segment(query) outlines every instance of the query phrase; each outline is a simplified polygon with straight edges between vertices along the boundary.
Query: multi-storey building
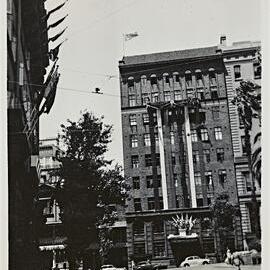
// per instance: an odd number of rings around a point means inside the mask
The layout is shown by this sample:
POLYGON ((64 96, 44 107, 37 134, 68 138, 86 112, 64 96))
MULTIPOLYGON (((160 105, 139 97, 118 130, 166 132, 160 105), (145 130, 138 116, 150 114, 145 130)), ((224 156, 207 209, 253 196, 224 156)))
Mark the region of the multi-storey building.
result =
MULTIPOLYGON (((126 215, 128 251, 129 260, 149 255, 155 260, 164 260, 168 263, 174 263, 171 247, 168 240, 168 235, 176 231, 168 221, 174 214, 188 213, 199 220, 209 215, 209 205, 216 197, 225 195, 232 204, 238 204, 228 106, 227 94, 225 78, 226 72, 221 51, 217 46, 203 48, 125 57, 119 62, 121 93, 121 106, 125 176, 129 179, 131 188, 126 215)), ((210 231, 204 230, 202 225, 198 223, 197 227, 205 253, 213 256, 217 255, 222 256, 218 240, 210 231)), ((241 229, 240 224, 227 240, 230 247, 234 249, 241 248, 242 242, 241 229)))
MULTIPOLYGON (((222 36, 220 43, 220 47, 222 50, 224 59, 224 63, 227 71, 226 76, 227 93, 229 109, 231 130, 232 134, 232 141, 237 184, 240 207, 242 219, 242 227, 245 244, 249 241, 249 235, 254 233, 254 226, 255 222, 251 220, 252 203, 252 197, 256 196, 257 203, 260 204, 260 186, 256 180, 253 183, 252 180, 245 147, 244 125, 239 117, 236 106, 232 104, 232 100, 236 94, 236 89, 240 86, 240 82, 244 80, 253 82, 259 85, 261 84, 261 67, 256 56, 260 48, 260 42, 253 42, 249 41, 239 42, 234 42, 231 46, 227 46, 226 41, 226 36, 222 36), (255 191, 253 194, 253 184, 255 185, 255 191)), ((254 118, 251 133, 252 153, 256 148, 253 143, 255 135, 260 131, 259 120, 254 118)))
POLYGON ((44 1, 17 1, 7 0, 7 75, 8 85, 7 89, 8 105, 8 166, 9 188, 9 269, 38 269, 38 250, 35 230, 34 207, 33 203, 39 182, 39 161, 38 157, 39 139, 39 123, 38 98, 40 87, 43 83, 43 78, 46 72, 45 68, 49 65, 48 50, 47 22, 42 19, 46 14, 44 6, 44 1))
POLYGON ((42 216, 44 220, 44 223, 40 225, 39 234, 39 248, 42 252, 42 263, 45 268, 54 268, 57 264, 59 268, 68 267, 65 250, 65 243, 66 239, 60 217, 60 208, 53 196, 56 185, 60 180, 59 176, 55 176, 55 171, 59 169, 61 164, 58 159, 62 156, 62 152, 59 147, 59 143, 57 138, 49 138, 41 140, 39 145, 40 173, 40 181, 38 197, 39 201, 39 206, 42 210, 42 216))

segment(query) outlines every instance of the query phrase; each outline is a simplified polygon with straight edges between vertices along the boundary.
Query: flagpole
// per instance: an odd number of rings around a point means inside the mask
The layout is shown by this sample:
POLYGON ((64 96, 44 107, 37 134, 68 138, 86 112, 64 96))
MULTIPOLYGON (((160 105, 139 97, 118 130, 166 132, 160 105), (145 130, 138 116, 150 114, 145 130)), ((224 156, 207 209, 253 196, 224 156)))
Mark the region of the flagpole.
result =
POLYGON ((122 34, 123 42, 123 56, 125 56, 125 34, 122 34))

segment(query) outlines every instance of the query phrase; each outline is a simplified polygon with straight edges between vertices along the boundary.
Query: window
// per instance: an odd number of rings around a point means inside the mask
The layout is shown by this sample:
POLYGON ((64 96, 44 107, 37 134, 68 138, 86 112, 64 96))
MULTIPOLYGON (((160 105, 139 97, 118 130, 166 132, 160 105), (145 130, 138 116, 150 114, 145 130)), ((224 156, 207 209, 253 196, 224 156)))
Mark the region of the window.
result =
POLYGON ((152 175, 150 176, 146 176, 146 180, 147 188, 153 188, 153 176, 152 175))
POLYGON ((132 178, 133 182, 133 189, 140 189, 140 178, 138 177, 134 177, 132 178))
POLYGON ((145 243, 134 243, 134 255, 140 256, 145 255, 145 243))
POLYGON ((195 150, 197 151, 193 151, 193 161, 194 165, 197 164, 199 164, 199 151, 195 150))
POLYGON ((164 101, 170 101, 171 99, 171 95, 170 91, 164 91, 164 101))
POLYGON ((219 118, 219 106, 214 106, 212 109, 212 115, 214 120, 220 119, 219 118))
POLYGON ((153 93, 152 96, 152 102, 158 102, 159 100, 159 94, 157 93, 153 93))
POLYGON ((222 162, 224 161, 224 148, 218 148, 216 149, 217 155, 217 161, 222 162))
POLYGON ((214 129, 215 139, 218 140, 222 140, 222 131, 221 127, 215 127, 214 129))
POLYGON ((157 178, 158 183, 158 187, 161 187, 161 175, 158 175, 157 178))
POLYGON ((204 149, 203 152, 204 157, 204 161, 205 163, 209 163, 211 161, 210 156, 210 150, 208 149, 204 149))
POLYGON ((174 72, 173 75, 173 82, 176 83, 180 83, 180 79, 179 74, 178 72, 174 72))
POLYGON ((176 160, 175 155, 173 152, 171 156, 172 165, 175 166, 176 164, 176 160))
POLYGON ((206 128, 202 128, 200 129, 201 139, 203 141, 208 141, 209 139, 208 132, 206 128))
POLYGON ((154 233, 164 233, 164 224, 162 220, 158 221, 154 221, 152 226, 153 232, 154 233))
POLYGON ((149 117, 148 113, 143 113, 142 116, 143 120, 143 124, 146 125, 150 124, 149 123, 149 117))
POLYGON ((169 78, 169 74, 168 73, 164 73, 163 75, 163 79, 164 85, 167 84, 169 84, 170 83, 169 78))
POLYGON ((151 146, 151 140, 150 135, 151 134, 147 133, 145 134, 144 135, 144 146, 151 146))
POLYGON ((245 140, 245 136, 241 136, 241 140, 242 150, 242 154, 245 155, 247 154, 247 150, 245 140))
POLYGON ((157 123, 157 113, 155 111, 153 114, 153 122, 156 123, 157 123))
POLYGON ((160 154, 156 154, 156 163, 158 167, 160 164, 160 154))
POLYGON ((142 77, 141 75, 141 86, 144 87, 145 87, 147 82, 147 78, 144 74, 142 77))
POLYGON ((182 95, 180 90, 176 90, 175 92, 174 90, 174 100, 178 101, 176 100, 182 100, 182 95))
POLYGON ((207 185, 207 189, 210 189, 213 185, 213 181, 212 172, 211 171, 207 171, 206 173, 205 171, 205 177, 207 185))
POLYGON ((212 87, 214 88, 211 88, 211 99, 218 99, 218 92, 216 87, 212 87))
POLYGON ((136 135, 130 135, 131 147, 134 148, 138 147, 138 136, 136 135))
POLYGON ((173 179, 175 188, 176 187, 178 187, 178 183, 177 174, 173 174, 173 179))
POLYGON ((198 185, 202 185, 201 178, 201 173, 199 172, 195 172, 194 175, 195 184, 198 185))
POLYGON ((199 87, 203 87, 203 80, 201 70, 197 70, 195 71, 196 75, 196 86, 199 87))
POLYGON ((163 201, 163 197, 159 197, 159 205, 160 209, 163 209, 164 208, 163 201))
MULTIPOLYGON (((134 235, 140 234, 144 234, 144 223, 139 221, 135 222, 134 221, 133 230, 134 235)), ((139 203, 140 201, 140 199, 133 199, 135 200, 133 201, 138 200, 139 203)))
POLYGON ((152 86, 157 84, 157 78, 155 74, 152 74, 150 77, 150 82, 152 86))
POLYGON ((175 144, 175 140, 174 131, 170 131, 170 142, 173 146, 175 144))
POLYGON ((147 105, 150 101, 149 95, 145 93, 143 94, 142 95, 142 105, 147 105))
POLYGON ((134 78, 133 77, 129 77, 128 80, 128 86, 129 88, 134 87, 134 78))
POLYGON ((205 98, 204 89, 197 89, 197 98, 201 100, 204 100, 205 98))
POLYGON ((155 142, 158 147, 159 144, 159 138, 158 133, 155 133, 155 142))
POLYGON ((165 255, 165 243, 164 241, 160 241, 158 242, 154 242, 153 245, 153 253, 155 254, 152 254, 156 257, 164 257, 165 255))
POLYGON ((219 177, 219 181, 222 186, 223 187, 224 187, 224 183, 225 183, 227 176, 226 171, 224 168, 223 170, 219 170, 218 173, 219 177))
POLYGON ((240 65, 235 65, 234 68, 234 74, 235 80, 237 80, 241 79, 241 72, 240 65))
POLYGON ((139 166, 139 159, 138 155, 133 155, 135 156, 131 156, 131 162, 132 168, 138 168, 139 166))
POLYGON ((134 198, 134 210, 137 211, 141 211, 142 210, 141 205, 141 199, 139 198, 134 198))
POLYGON ((129 102, 129 106, 131 107, 136 106, 136 96, 133 94, 128 96, 129 102))
POLYGON ((246 186, 246 191, 248 192, 252 191, 252 183, 250 177, 250 173, 248 172, 242 172, 242 176, 246 186))
POLYGON ((209 71, 209 77, 210 85, 216 85, 216 77, 215 70, 212 68, 210 68, 209 71))
POLYGON ((129 116, 130 126, 136 126, 137 124, 136 114, 132 114, 129 116))
POLYGON ((261 67, 260 63, 255 63, 253 64, 254 72, 254 78, 256 79, 260 79, 261 77, 261 67))
POLYGON ((152 210, 155 209, 155 202, 154 197, 149 197, 148 199, 147 197, 148 205, 148 210, 152 210))
POLYGON ((196 201, 197 201, 197 205, 198 207, 202 207, 203 205, 203 199, 201 198, 197 198, 196 201))
POLYGON ((152 165, 152 163, 151 154, 146 154, 145 157, 145 167, 153 166, 152 165))
POLYGON ((187 87, 188 88, 192 87, 192 76, 190 71, 188 69, 185 73, 186 88, 187 87))
POLYGON ((195 129, 191 130, 191 141, 193 142, 197 142, 198 140, 197 131, 198 130, 195 129))

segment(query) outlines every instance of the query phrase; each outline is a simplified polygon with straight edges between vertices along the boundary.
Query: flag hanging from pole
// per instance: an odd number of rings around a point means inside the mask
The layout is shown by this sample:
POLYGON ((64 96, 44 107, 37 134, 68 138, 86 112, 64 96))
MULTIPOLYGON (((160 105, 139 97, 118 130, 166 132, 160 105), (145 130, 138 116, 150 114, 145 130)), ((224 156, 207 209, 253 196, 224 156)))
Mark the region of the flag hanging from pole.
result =
POLYGON ((45 20, 48 20, 51 14, 58 10, 64 6, 68 0, 66 0, 66 1, 55 8, 49 11, 45 17, 45 20))
POLYGON ((53 42, 56 40, 66 31, 67 27, 64 29, 59 33, 52 37, 48 39, 48 42, 52 41, 53 42))
POLYGON ((57 26, 62 22, 63 22, 68 15, 67 13, 67 15, 60 19, 54 23, 50 24, 47 28, 47 32, 50 28, 53 28, 57 26))
POLYGON ((134 38, 138 36, 138 33, 136 32, 132 33, 129 33, 124 35, 124 40, 127 41, 132 40, 130 39, 134 38))
POLYGON ((58 59, 59 49, 62 44, 66 41, 68 40, 66 38, 64 41, 59 44, 54 48, 50 50, 48 54, 49 55, 49 59, 52 61, 56 61, 54 60, 58 59))

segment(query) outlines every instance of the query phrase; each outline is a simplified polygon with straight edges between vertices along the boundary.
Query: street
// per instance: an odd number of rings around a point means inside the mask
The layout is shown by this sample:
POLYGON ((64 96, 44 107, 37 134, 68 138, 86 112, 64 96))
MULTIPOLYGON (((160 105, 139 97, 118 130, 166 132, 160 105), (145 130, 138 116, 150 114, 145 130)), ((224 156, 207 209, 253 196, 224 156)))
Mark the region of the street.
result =
MULTIPOLYGON (((194 266, 190 268, 195 269, 213 270, 217 269, 221 270, 225 269, 229 270, 234 269, 234 270, 238 268, 237 267, 225 264, 226 263, 219 263, 215 264, 211 264, 204 266, 200 265, 198 266, 194 266)), ((240 267, 242 268, 240 269, 247 270, 259 270, 261 269, 261 265, 244 265, 240 267)), ((171 268, 174 269, 182 269, 180 268, 171 268)))

